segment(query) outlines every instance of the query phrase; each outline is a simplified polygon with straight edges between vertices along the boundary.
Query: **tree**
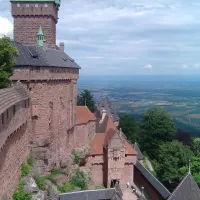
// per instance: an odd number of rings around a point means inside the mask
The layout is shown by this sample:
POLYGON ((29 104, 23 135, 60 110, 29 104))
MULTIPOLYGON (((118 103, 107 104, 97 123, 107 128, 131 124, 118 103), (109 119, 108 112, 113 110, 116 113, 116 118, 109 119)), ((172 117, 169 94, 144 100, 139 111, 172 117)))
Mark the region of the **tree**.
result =
POLYGON ((170 190, 171 185, 173 190, 177 185, 178 185, 182 179, 183 178, 183 174, 181 168, 183 167, 187 167, 188 169, 188 164, 189 160, 193 158, 194 154, 193 153, 188 147, 177 141, 173 141, 171 142, 166 142, 159 147, 158 152, 159 152, 157 157, 156 158, 156 162, 154 159, 154 164, 155 169, 158 179, 164 183, 170 190))
POLYGON ((90 91, 86 90, 83 90, 80 94, 79 96, 78 94, 77 101, 77 105, 79 106, 83 106, 85 105, 89 108, 91 112, 95 112, 96 109, 95 104, 94 98, 90 91))
POLYGON ((0 38, 0 89, 5 88, 10 86, 11 82, 9 79, 10 75, 11 77, 13 73, 13 65, 15 64, 15 60, 14 57, 19 55, 18 49, 12 45, 9 38, 7 37, 2 37, 4 38, 0 38))
POLYGON ((158 151, 157 151, 160 145, 167 141, 171 141, 173 136, 175 136, 176 132, 176 127, 169 114, 165 111, 159 107, 155 106, 151 108, 145 113, 144 113, 139 124, 139 130, 137 133, 137 140, 140 145, 142 151, 146 152, 147 155, 152 159, 154 159, 157 155, 158 151))
POLYGON ((196 156, 199 156, 200 154, 200 138, 196 138, 193 140, 194 148, 194 152, 196 156))
POLYGON ((136 120, 135 120, 133 116, 126 114, 127 115, 122 115, 124 116, 120 117, 119 127, 123 129, 122 130, 126 136, 128 140, 132 143, 136 142, 135 141, 135 137, 137 126, 136 120))

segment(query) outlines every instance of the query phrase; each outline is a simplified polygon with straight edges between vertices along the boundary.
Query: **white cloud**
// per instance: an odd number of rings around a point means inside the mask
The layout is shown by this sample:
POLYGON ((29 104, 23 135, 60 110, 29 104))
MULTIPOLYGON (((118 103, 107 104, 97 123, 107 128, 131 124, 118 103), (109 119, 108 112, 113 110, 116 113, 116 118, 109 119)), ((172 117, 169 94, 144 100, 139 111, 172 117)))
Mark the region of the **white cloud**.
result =
POLYGON ((152 69, 152 65, 150 64, 146 65, 143 67, 147 69, 152 69))
POLYGON ((12 33, 13 27, 12 23, 6 18, 0 16, 0 37, 4 36, 5 34, 7 36, 12 33))

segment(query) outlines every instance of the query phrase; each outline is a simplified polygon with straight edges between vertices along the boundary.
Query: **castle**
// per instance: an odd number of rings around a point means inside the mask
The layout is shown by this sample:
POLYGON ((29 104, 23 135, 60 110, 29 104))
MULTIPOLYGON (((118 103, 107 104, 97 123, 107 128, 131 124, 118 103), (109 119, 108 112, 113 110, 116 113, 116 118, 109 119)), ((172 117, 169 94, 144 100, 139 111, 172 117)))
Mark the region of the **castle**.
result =
POLYGON ((110 101, 106 98, 102 100, 98 107, 98 111, 94 114, 85 106, 76 106, 77 90, 77 82, 79 75, 80 66, 69 56, 64 51, 64 43, 60 43, 59 48, 56 44, 56 25, 58 21, 58 12, 60 5, 60 0, 11 0, 12 10, 12 15, 14 19, 14 39, 12 43, 19 51, 19 55, 16 59, 13 76, 11 78, 13 85, 11 88, 0 90, 0 178, 1 182, 0 189, 0 195, 6 195, 10 197, 17 185, 18 178, 20 174, 19 166, 26 161, 29 154, 31 151, 35 159, 37 167, 41 174, 47 174, 52 170, 56 168, 61 168, 66 166, 67 158, 75 148, 84 148, 89 150, 84 159, 84 167, 88 168, 92 173, 92 181, 94 185, 103 185, 108 188, 112 187, 117 183, 123 186, 128 182, 133 183, 137 183, 138 187, 144 185, 150 199, 159 200, 166 199, 170 196, 170 192, 154 177, 147 170, 139 161, 142 157, 137 144, 134 148, 127 140, 122 131, 117 128, 119 124, 119 118, 115 110, 110 101))

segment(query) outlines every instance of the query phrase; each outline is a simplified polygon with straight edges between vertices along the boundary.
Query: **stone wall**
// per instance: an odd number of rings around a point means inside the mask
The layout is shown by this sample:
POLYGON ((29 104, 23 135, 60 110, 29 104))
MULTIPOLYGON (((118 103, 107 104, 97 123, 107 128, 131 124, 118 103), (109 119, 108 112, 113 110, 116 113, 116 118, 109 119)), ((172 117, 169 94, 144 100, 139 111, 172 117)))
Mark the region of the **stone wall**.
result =
POLYGON ((29 147, 28 149, 29 144, 30 128, 29 130, 30 124, 30 122, 28 122, 25 124, 8 138, 4 147, 0 152, 0 181, 1 179, 0 188, 0 196, 6 195, 9 197, 11 197, 13 193, 15 188, 16 188, 18 183, 18 179, 20 175, 20 167, 22 163, 26 161, 29 153, 29 147))
POLYGON ((86 124, 76 125, 74 129, 74 142, 76 147, 79 147, 84 146, 89 144, 89 142, 95 135, 96 122, 95 121, 91 121, 86 124))
POLYGON ((97 186, 99 185, 103 185, 103 164, 94 164, 92 167, 92 180, 93 184, 97 186))
POLYGON ((48 46, 51 46, 56 44, 56 34, 57 12, 58 14, 57 9, 55 4, 53 3, 48 3, 46 7, 44 3, 26 3, 20 2, 22 3, 12 3, 12 15, 14 19, 14 39, 19 42, 23 44, 37 44, 37 34, 39 30, 40 25, 41 25, 43 30, 45 39, 48 46))
POLYGON ((76 82, 65 80, 66 81, 32 82, 29 84, 29 88, 31 88, 31 92, 32 100, 34 103, 34 108, 38 111, 32 113, 38 113, 38 116, 33 116, 33 133, 34 137, 32 142, 35 159, 40 160, 40 167, 46 172, 51 170, 55 167, 60 167, 61 160, 67 157, 71 152, 71 150, 68 144, 72 142, 71 146, 73 147, 73 128, 75 124, 75 115, 76 89, 76 82))

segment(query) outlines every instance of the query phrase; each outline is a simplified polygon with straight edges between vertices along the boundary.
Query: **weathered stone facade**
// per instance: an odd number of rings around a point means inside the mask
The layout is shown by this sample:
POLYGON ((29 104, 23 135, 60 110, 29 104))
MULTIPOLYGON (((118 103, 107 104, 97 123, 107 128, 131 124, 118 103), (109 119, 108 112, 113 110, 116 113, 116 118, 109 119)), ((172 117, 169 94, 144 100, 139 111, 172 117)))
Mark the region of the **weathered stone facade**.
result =
POLYGON ((37 35, 40 25, 42 26, 44 32, 46 43, 49 47, 55 46, 56 44, 56 26, 58 19, 58 8, 59 8, 54 2, 50 2, 46 1, 46 3, 42 2, 30 2, 32 1, 22 2, 21 1, 17 2, 11 1, 12 3, 12 15, 14 19, 14 36, 15 40, 23 44, 37 44, 37 35))
POLYGON ((28 95, 22 86, 16 86, 10 89, 0 90, 0 99, 1 103, 0 108, 0 178, 1 182, 0 187, 0 196, 5 196, 11 197, 12 194, 17 185, 18 179, 20 175, 20 167, 22 163, 26 161, 30 150, 29 147, 29 142, 31 134, 30 111, 30 103, 29 105, 30 100, 28 95))

